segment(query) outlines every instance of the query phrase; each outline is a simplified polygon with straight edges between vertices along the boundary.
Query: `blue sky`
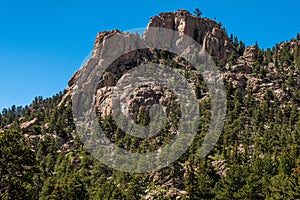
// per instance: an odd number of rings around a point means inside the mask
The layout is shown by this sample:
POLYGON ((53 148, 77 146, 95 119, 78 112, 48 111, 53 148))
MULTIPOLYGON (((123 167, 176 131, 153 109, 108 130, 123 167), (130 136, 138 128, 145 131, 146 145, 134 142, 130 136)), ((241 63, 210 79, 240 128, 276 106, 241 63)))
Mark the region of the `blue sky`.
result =
POLYGON ((0 109, 14 105, 29 105, 35 96, 49 97, 66 88, 67 82, 76 70, 80 68, 81 63, 92 49, 95 37, 98 31, 116 29, 127 30, 146 26, 150 17, 165 11, 174 11, 178 9, 186 9, 192 12, 197 6, 201 9, 204 17, 215 18, 221 22, 228 32, 235 35, 247 45, 251 45, 258 41, 259 45, 264 48, 271 47, 275 44, 290 39, 300 32, 299 10, 300 4, 299 0, 273 1, 269 0, 251 1, 234 0, 230 1, 218 0, 163 0, 141 1, 133 0, 121 1, 59 0, 46 0, 8 1, 0 0, 0 75, 1 79, 0 90, 0 109))

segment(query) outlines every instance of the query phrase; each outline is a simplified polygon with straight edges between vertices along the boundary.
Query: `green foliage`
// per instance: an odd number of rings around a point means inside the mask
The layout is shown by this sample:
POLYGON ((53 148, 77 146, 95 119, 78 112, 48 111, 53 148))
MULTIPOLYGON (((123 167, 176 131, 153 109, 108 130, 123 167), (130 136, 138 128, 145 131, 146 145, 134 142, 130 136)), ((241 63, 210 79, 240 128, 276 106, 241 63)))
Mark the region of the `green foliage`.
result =
POLYGON ((194 13, 197 17, 201 17, 202 13, 203 14, 201 10, 198 8, 196 8, 194 12, 194 13))
POLYGON ((244 166, 236 165, 236 164, 231 166, 230 170, 227 172, 227 176, 217 183, 215 187, 215 194, 216 199, 239 199, 241 194, 240 195, 239 191, 246 183, 246 177, 247 177, 249 173, 247 167, 248 166, 244 166))
POLYGON ((21 133, 14 131, 7 131, 0 134, 0 195, 1 199, 25 199, 31 195, 29 189, 33 187, 32 178, 33 178, 34 168, 36 164, 34 156, 34 153, 30 150, 30 146, 27 140, 23 137, 21 133))

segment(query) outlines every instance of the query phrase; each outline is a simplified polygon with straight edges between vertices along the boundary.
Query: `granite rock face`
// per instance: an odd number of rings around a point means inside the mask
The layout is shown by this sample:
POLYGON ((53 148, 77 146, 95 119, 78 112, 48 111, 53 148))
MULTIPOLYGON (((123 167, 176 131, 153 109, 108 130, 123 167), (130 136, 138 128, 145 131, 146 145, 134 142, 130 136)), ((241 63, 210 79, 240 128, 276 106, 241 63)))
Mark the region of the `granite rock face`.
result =
MULTIPOLYGON (((262 78, 254 69, 260 55, 261 51, 257 45, 247 47, 237 54, 236 46, 232 40, 228 36, 225 29, 218 23, 214 20, 194 16, 187 11, 183 10, 179 10, 175 12, 165 12, 151 18, 147 28, 142 37, 148 39, 155 39, 158 35, 152 35, 149 30, 152 27, 164 28, 178 31, 180 35, 186 35, 192 38, 199 43, 206 52, 210 54, 216 63, 222 63, 220 69, 222 78, 231 83, 234 88, 239 88, 243 95, 246 91, 252 91, 256 100, 261 101, 267 88, 271 89, 279 101, 286 101, 291 92, 284 90, 280 86, 283 80, 276 80, 278 70, 275 63, 280 61, 278 60, 287 48, 291 55, 299 44, 299 41, 284 42, 277 45, 276 57, 264 66, 259 69, 264 72, 267 78, 262 78), (238 56, 232 60, 234 54, 238 56)), ((111 63, 106 69, 97 82, 96 97, 95 104, 100 115, 104 117, 111 114, 112 106, 112 96, 118 81, 122 77, 135 67, 141 64, 155 61, 159 63, 164 63, 159 51, 154 49, 139 49, 139 45, 140 37, 136 35, 128 33, 124 33, 118 30, 99 32, 97 34, 91 59, 77 72, 76 72, 69 82, 69 86, 60 105, 63 105, 72 95, 72 90, 76 85, 76 78, 82 73, 91 73, 93 66, 101 65, 103 61, 101 58, 105 57, 111 63), (107 41, 113 36, 117 38, 121 36, 124 41, 116 47, 107 48, 107 41), (113 60, 117 55, 122 55, 117 60, 113 60), (128 51, 131 49, 138 49, 140 50, 132 51, 128 51)), ((136 92, 144 95, 128 98, 128 103, 130 103, 127 108, 131 108, 128 112, 137 112, 140 107, 145 107, 145 102, 149 108, 151 106, 149 102, 156 103, 161 101, 155 99, 156 91, 149 92, 149 88, 139 88, 136 92)), ((177 63, 178 70, 186 71, 190 67, 179 57, 172 57, 173 62, 177 63)), ((179 45, 180 41, 176 41, 171 37, 159 38, 167 43, 179 45)), ((195 86, 196 80, 189 79, 190 84, 195 86)), ((202 99, 206 93, 202 91, 202 99)), ((87 85, 91 80, 86 80, 87 85)))
MULTIPOLYGON (((66 90, 66 93, 61 104, 72 95, 72 90, 76 85, 76 79, 80 73, 91 73, 87 70, 91 70, 93 65, 101 65, 103 61, 101 58, 105 57, 107 60, 112 62, 101 76, 97 84, 96 101, 96 107, 102 117, 111 114, 112 104, 111 96, 115 89, 115 85, 121 77, 136 66, 156 59, 160 59, 159 52, 154 49, 147 49, 149 50, 140 49, 136 51, 128 51, 131 49, 138 49, 139 47, 140 38, 134 34, 124 33, 118 30, 98 32, 94 46, 92 57, 78 72, 76 72, 69 82, 69 86, 66 90), (110 48, 107 47, 107 42, 113 35, 115 39, 122 35, 123 42, 110 48), (118 59, 113 61, 116 55, 122 55, 118 59)), ((150 34, 149 28, 152 27, 164 28, 178 31, 180 35, 186 35, 192 38, 202 46, 202 49, 210 53, 216 61, 222 61, 226 62, 233 49, 233 45, 229 39, 224 28, 214 21, 206 18, 200 18, 192 15, 187 11, 183 10, 179 10, 175 12, 162 13, 157 16, 151 18, 148 27, 143 35, 144 38, 149 39, 146 37, 157 37, 151 32, 150 34)), ((147 95, 146 97, 136 96, 129 100, 130 104, 130 112, 136 112, 140 106, 145 106, 143 102, 148 102, 156 103, 163 100, 158 99, 154 100, 156 92, 149 93, 149 88, 140 88, 139 93, 147 95)), ((165 43, 174 42, 174 38, 170 37, 162 38, 165 43)), ((182 65, 182 71, 187 67, 182 65)), ((180 43, 180 41, 175 41, 176 45, 180 43)), ((86 80, 87 84, 90 80, 86 80)), ((167 106, 165 109, 168 110, 167 106)))
POLYGON ((187 11, 183 10, 179 10, 176 12, 172 12, 162 13, 157 16, 151 18, 148 27, 157 27, 169 29, 177 31, 190 37, 197 41, 209 54, 219 60, 227 61, 230 55, 233 50, 233 47, 226 33, 225 29, 221 27, 221 25, 214 21, 207 18, 202 18, 194 16, 187 11))
POLYGON ((251 65, 257 60, 258 53, 259 49, 257 45, 252 46, 248 47, 247 47, 244 52, 243 55, 244 58, 247 62, 248 63, 251 65))

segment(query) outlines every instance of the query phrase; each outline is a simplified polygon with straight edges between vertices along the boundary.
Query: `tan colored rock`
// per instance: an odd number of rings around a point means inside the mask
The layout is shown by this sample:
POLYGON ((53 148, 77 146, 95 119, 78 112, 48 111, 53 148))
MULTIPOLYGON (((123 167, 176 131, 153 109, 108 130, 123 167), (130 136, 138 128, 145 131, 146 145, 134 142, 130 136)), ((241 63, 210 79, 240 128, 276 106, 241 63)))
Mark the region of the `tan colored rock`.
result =
MULTIPOLYGON (((130 90, 132 90, 131 88, 127 88, 122 92, 123 96, 120 97, 121 103, 121 107, 125 110, 122 110, 124 114, 128 114, 132 116, 136 113, 138 113, 142 107, 146 109, 147 114, 153 104, 159 104, 163 106, 163 110, 168 114, 170 113, 171 91, 167 90, 163 92, 161 89, 161 87, 153 84, 149 84, 139 88, 134 88, 131 96, 128 96, 130 90), (128 92, 125 91, 128 90, 128 92)), ((102 87, 97 90, 96 99, 96 104, 97 110, 101 117, 105 118, 107 116, 112 114, 112 95, 115 89, 114 87, 102 87)))
POLYGON ((181 195, 187 195, 189 193, 186 191, 180 190, 182 191, 177 192, 181 195))
MULTIPOLYGON (((206 51, 210 54, 217 60, 222 60, 226 62, 233 50, 233 45, 229 39, 224 29, 214 21, 206 18, 201 18, 191 15, 188 11, 178 10, 179 11, 161 13, 157 16, 151 18, 146 31, 143 37, 150 41, 158 39, 158 35, 153 34, 149 32, 149 27, 160 27, 178 31, 179 33, 188 35, 198 42, 202 47, 206 51)), ((143 51, 145 50, 127 52, 107 68, 97 85, 96 98, 96 103, 97 109, 102 116, 110 115, 112 111, 112 95, 115 86, 120 78, 126 79, 127 72, 145 61, 154 59, 157 54, 156 50, 143 51)), ((62 101, 63 106, 72 94, 72 88, 76 87, 76 78, 81 73, 89 74, 88 70, 93 70, 93 66, 101 65, 101 56, 110 59, 119 54, 125 52, 129 49, 136 48, 136 41, 140 39, 134 35, 116 30, 111 31, 105 31, 98 34, 95 43, 92 57, 81 70, 75 73, 71 80, 62 101), (118 37, 122 35, 124 41, 118 49, 105 47, 106 41, 113 36, 118 37)), ((252 65, 257 59, 259 50, 258 46, 254 45, 246 48, 242 55, 232 64, 226 66, 227 71, 223 73, 221 78, 224 78, 232 83, 234 88, 239 88, 243 93, 247 88, 254 92, 254 96, 258 99, 263 96, 262 81, 252 75, 252 65)), ((139 111, 141 107, 145 107, 147 111, 153 104, 158 103, 164 106, 164 110, 168 113, 170 112, 169 108, 170 98, 167 94, 159 93, 161 89, 154 89, 155 88, 140 88, 136 90, 131 98, 127 99, 124 109, 130 113, 135 113, 139 111)), ((171 36, 164 36, 160 39, 166 43, 181 45, 183 41, 179 39, 175 42, 171 36)), ((267 73, 267 77, 276 75, 276 67, 271 63, 265 67, 267 73)), ((131 90, 125 87, 121 99, 125 99, 131 90)), ((278 89, 275 95, 283 99, 285 97, 278 89)), ((293 42, 290 46, 295 46, 297 42, 293 42)), ((181 63, 182 68, 186 67, 182 61, 181 63)), ((275 86, 265 86, 275 89, 275 86)), ((90 80, 86 80, 87 85, 90 80)), ((285 45, 281 44, 281 48, 285 45)), ((206 99, 205 95, 202 99, 206 99)))
POLYGON ((30 135, 28 138, 31 144, 36 145, 37 145, 40 139, 41 139, 41 135, 30 135))
POLYGON ((72 77, 68 82, 68 86, 70 87, 74 85, 77 75, 79 75, 80 71, 79 69, 78 71, 76 71, 74 75, 72 77))
MULTIPOLYGON (((138 37, 132 34, 122 32, 118 30, 101 32, 97 35, 92 56, 82 68, 76 72, 69 82, 69 87, 65 90, 66 92, 59 106, 64 105, 72 95, 72 88, 76 87, 76 79, 80 73, 90 74, 91 72, 86 70, 91 70, 94 68, 86 66, 96 66, 102 63, 101 58, 105 57, 105 59, 113 61, 114 56, 121 54, 122 56, 106 69, 106 71, 98 83, 98 89, 105 87, 113 87, 118 79, 119 79, 130 70, 130 66, 136 66, 144 62, 142 60, 152 60, 157 52, 153 50, 148 51, 144 50, 126 52, 128 49, 135 49, 137 44, 138 37), (118 42, 118 48, 111 48, 105 46, 107 40, 113 36, 117 38, 122 35, 123 42, 120 45, 118 42)), ((161 27, 173 30, 176 30, 193 38, 201 45, 203 45, 203 49, 215 57, 215 59, 226 60, 232 49, 232 45, 230 42, 224 29, 220 28, 218 24, 214 21, 209 19, 196 17, 192 15, 187 11, 183 10, 179 10, 176 12, 172 12, 162 13, 152 18, 147 27, 161 27)), ((108 114, 111 108, 110 104, 111 100, 105 100, 108 94, 104 94, 105 96, 100 98, 104 91, 97 91, 97 106, 101 107, 102 112, 108 114)), ((174 44, 173 38, 168 37, 164 38, 161 38, 164 43, 174 44)), ((146 31, 143 37, 154 37, 151 39, 155 40, 157 36, 150 34, 146 31)), ((175 41, 176 45, 180 45, 182 41, 175 41)), ((147 105, 151 104, 151 100, 147 100, 147 105)), ((86 84, 88 85, 90 80, 86 80, 86 84)), ((153 95, 145 93, 144 95, 153 95)))
POLYGON ((43 129, 48 130, 50 127, 50 123, 45 123, 47 124, 44 124, 42 128, 45 128, 43 129))
POLYGON ((98 113, 99 111, 100 116, 104 118, 107 116, 112 114, 112 96, 114 88, 112 87, 103 87, 97 90, 96 99, 96 106, 98 113))
POLYGON ((249 66, 245 64, 239 64, 235 65, 231 67, 232 71, 232 72, 237 73, 245 73, 247 74, 252 73, 252 68, 249 66))
POLYGON ((226 168, 227 165, 225 160, 215 160, 217 161, 212 161, 212 163, 211 163, 214 168, 216 169, 217 173, 218 174, 222 177, 226 177, 226 173, 228 169, 229 168, 226 168))
MULTIPOLYGON (((188 11, 182 10, 178 10, 177 12, 173 12, 161 13, 158 16, 151 18, 150 22, 147 27, 156 27, 165 28, 178 31, 178 32, 189 36, 195 40, 201 45, 203 45, 203 49, 213 56, 218 60, 222 60, 226 61, 233 49, 233 47, 224 29, 221 29, 218 24, 214 21, 206 18, 201 18, 191 15, 188 11)), ((173 39, 174 38, 167 37, 161 38, 161 40, 168 44, 174 42, 173 39)), ((153 34, 147 35, 147 30, 144 37, 152 37, 156 38, 158 36, 153 36, 153 34)), ((156 40, 152 38, 153 40, 156 41, 156 40)))
POLYGON ((243 56, 246 61, 251 64, 253 64, 257 59, 259 49, 257 45, 252 46, 248 47, 244 50, 243 56))
POLYGON ((112 36, 118 33, 121 33, 121 31, 117 30, 114 30, 110 31, 104 31, 97 34, 96 39, 94 44, 94 48, 93 55, 97 54, 96 53, 95 50, 97 50, 99 46, 99 45, 103 43, 103 41, 112 36))
POLYGON ((220 39, 223 37, 223 31, 221 29, 217 28, 213 28, 212 35, 220 39))
POLYGON ((20 127, 21 129, 25 129, 29 128, 29 127, 37 122, 37 118, 35 118, 30 121, 25 122, 20 125, 20 127))
POLYGON ((100 89, 98 88, 107 87, 114 86, 115 84, 115 75, 110 72, 104 72, 102 78, 98 84, 97 88, 100 89))

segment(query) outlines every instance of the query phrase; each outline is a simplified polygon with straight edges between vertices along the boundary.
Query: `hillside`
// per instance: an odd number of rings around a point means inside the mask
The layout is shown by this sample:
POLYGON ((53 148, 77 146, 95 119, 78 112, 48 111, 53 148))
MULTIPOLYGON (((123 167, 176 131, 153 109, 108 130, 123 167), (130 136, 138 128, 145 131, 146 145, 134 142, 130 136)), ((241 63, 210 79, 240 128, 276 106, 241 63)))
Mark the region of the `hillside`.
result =
MULTIPOLYGON (((201 115, 194 140, 187 150, 179 159, 164 168, 143 173, 132 173, 119 171, 104 164, 95 158, 84 144, 85 139, 78 133, 74 119, 74 92, 82 82, 87 84, 95 80, 85 78, 84 74, 91 74, 90 70, 102 61, 102 57, 108 53, 104 50, 112 37, 120 37, 131 42, 122 42, 123 47, 107 54, 112 55, 122 49, 137 48, 141 36, 114 30, 97 33, 92 56, 82 68, 70 79, 68 89, 50 98, 36 97, 30 106, 4 109, 0 115, 0 199, 178 199, 300 199, 300 193, 300 112, 300 74, 300 33, 293 39, 276 45, 271 49, 261 49, 258 44, 247 46, 235 36, 227 34, 226 28, 214 20, 193 15, 183 9, 175 12, 162 13, 151 18, 147 29, 142 37, 155 40, 159 36, 151 34, 151 28, 165 28, 190 37, 200 45, 211 57, 219 71, 226 95, 226 115, 222 132, 212 150, 203 159, 198 156, 210 124, 212 103, 208 85, 204 76, 185 59, 167 50, 149 49, 141 49, 127 52, 110 64, 97 80, 95 95, 96 112, 100 125, 111 142, 117 146, 129 152, 144 153, 150 152, 165 146, 177 134, 176 129, 180 116, 178 99, 168 88, 146 83, 143 87, 135 88, 126 100, 128 113, 137 124, 144 126, 150 123, 151 105, 160 103, 168 115, 167 124, 157 135, 145 139, 131 136, 118 126, 113 117, 113 92, 117 90, 116 85, 129 71, 142 64, 154 63, 168 66, 184 76, 190 86, 194 89, 201 115)), ((173 42, 179 46, 182 40, 175 38, 161 38, 165 42, 173 42)), ((123 93, 131 90, 124 88, 123 93)))

